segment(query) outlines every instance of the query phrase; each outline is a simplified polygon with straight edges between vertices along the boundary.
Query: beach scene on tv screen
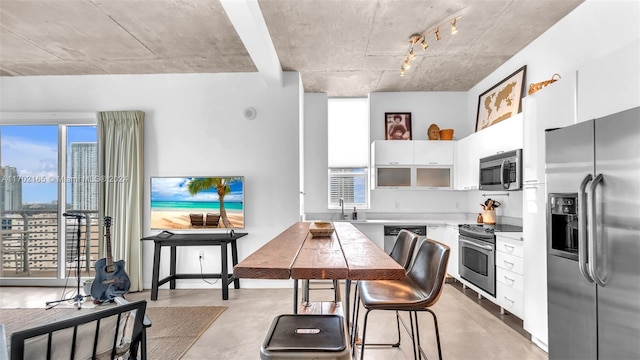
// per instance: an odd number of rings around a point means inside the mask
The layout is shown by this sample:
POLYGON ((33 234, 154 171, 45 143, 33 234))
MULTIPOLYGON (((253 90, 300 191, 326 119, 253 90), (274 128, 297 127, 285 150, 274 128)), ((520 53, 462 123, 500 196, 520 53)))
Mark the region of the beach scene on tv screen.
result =
POLYGON ((150 221, 151 229, 171 230, 176 229, 239 228, 244 228, 244 177, 151 177, 151 194, 150 221))

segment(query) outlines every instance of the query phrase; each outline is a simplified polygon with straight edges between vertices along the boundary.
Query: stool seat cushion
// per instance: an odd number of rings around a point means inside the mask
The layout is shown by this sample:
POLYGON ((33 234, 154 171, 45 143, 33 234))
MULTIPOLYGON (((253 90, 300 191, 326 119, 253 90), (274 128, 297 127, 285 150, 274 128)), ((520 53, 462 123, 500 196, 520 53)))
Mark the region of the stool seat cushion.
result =
POLYGON ((335 351, 342 351, 346 346, 344 331, 344 321, 342 317, 337 315, 281 315, 274 320, 273 329, 264 347, 272 351, 285 350, 312 350, 335 351))
POLYGON ((361 300, 364 307, 368 309, 390 309, 407 310, 423 308, 430 306, 432 302, 414 282, 410 277, 400 280, 384 280, 362 281, 359 282, 361 300))
POLYGON ((274 319, 261 348, 260 360, 309 359, 344 360, 350 359, 350 349, 347 343, 344 317, 334 314, 309 314, 303 315, 285 314, 278 316, 274 319))

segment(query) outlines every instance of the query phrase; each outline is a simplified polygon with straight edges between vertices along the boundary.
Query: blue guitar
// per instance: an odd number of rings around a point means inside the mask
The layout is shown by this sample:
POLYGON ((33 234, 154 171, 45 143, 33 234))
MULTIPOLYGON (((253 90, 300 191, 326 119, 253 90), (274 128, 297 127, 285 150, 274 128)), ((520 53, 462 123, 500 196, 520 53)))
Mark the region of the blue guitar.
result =
POLYGON ((102 258, 96 261, 95 266, 95 278, 92 284, 90 293, 95 302, 102 302, 111 300, 128 292, 131 284, 129 278, 124 269, 125 265, 125 260, 120 260, 113 263, 112 255, 110 234, 111 220, 111 216, 105 216, 104 220, 106 244, 106 258, 102 258))

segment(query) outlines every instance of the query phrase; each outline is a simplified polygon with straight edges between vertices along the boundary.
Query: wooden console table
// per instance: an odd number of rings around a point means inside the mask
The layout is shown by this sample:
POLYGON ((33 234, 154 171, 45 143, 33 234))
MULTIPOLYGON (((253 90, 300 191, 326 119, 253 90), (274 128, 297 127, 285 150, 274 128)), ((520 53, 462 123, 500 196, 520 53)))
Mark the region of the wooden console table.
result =
POLYGON ((238 263, 237 245, 236 240, 248 234, 246 233, 236 233, 233 235, 222 233, 203 233, 175 234, 168 232, 162 232, 153 236, 142 238, 142 240, 150 240, 154 241, 154 257, 152 283, 151 300, 157 300, 158 294, 158 287, 166 282, 170 282, 170 289, 175 289, 176 279, 186 279, 219 278, 222 282, 222 300, 228 300, 228 287, 233 282, 235 289, 240 289, 240 284, 239 279, 230 274, 228 268, 228 245, 231 244, 232 262, 234 266, 238 263), (176 274, 176 248, 179 246, 220 246, 221 250, 221 272, 216 274, 215 273, 201 274, 176 274), (159 280, 160 257, 162 246, 170 246, 170 272, 169 276, 159 280))

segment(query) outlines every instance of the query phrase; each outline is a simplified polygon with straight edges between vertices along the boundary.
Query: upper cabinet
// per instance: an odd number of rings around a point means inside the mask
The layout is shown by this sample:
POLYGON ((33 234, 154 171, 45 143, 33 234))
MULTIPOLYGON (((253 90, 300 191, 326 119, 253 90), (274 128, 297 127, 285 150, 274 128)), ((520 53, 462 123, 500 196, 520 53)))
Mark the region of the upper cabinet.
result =
POLYGON ((454 141, 430 141, 426 140, 408 141, 391 140, 389 141, 373 141, 372 146, 372 162, 375 167, 373 180, 376 188, 434 189, 453 189, 453 184, 454 141))
POLYGON ((574 71, 562 75, 560 80, 523 99, 524 126, 523 177, 523 184, 545 183, 545 129, 564 127, 576 123, 576 76, 574 71))
POLYGON ((455 155, 455 172, 456 174, 455 189, 460 190, 467 190, 478 189, 479 179, 479 159, 487 156, 494 155, 498 153, 523 148, 523 113, 518 114, 457 141, 455 155))
POLYGON ((453 165, 454 161, 454 141, 418 140, 413 142, 413 163, 416 165, 453 165))
POLYGON ((636 40, 610 54, 588 64, 578 69, 577 102, 577 121, 581 122, 605 116, 636 107, 640 105, 640 65, 640 40, 636 40))
POLYGON ((494 155, 498 153, 523 148, 523 113, 521 112, 511 117, 496 124, 486 128, 476 133, 481 138, 480 143, 477 148, 472 150, 478 154, 478 158, 494 155))
POLYGON ((478 189, 479 185, 479 158, 476 154, 481 144, 482 139, 479 133, 474 133, 456 142, 455 161, 455 165, 454 170, 456 175, 455 178, 455 190, 469 190, 478 189))
POLYGON ((384 166, 407 165, 453 165, 454 155, 454 141, 438 141, 420 140, 412 141, 390 140, 379 140, 372 143, 373 164, 384 166))
POLYGON ((378 141, 374 141, 372 145, 372 149, 373 163, 376 165, 388 165, 392 166, 399 165, 413 165, 413 141, 391 140, 380 140, 378 141))

